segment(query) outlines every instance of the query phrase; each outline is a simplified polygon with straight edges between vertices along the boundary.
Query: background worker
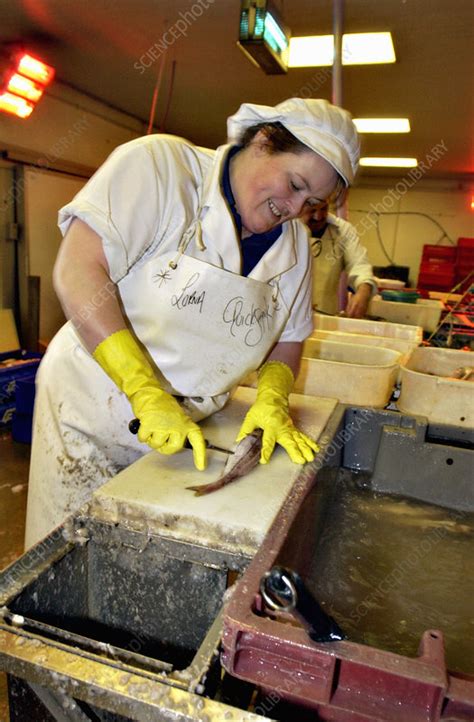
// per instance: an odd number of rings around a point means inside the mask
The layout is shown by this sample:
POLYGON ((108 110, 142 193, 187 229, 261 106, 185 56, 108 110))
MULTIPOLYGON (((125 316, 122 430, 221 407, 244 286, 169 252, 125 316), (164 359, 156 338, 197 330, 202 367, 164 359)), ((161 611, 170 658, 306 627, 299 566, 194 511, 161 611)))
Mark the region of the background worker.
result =
POLYGON ((346 271, 350 290, 344 314, 350 317, 361 318, 365 316, 371 298, 377 291, 377 286, 365 247, 361 245, 356 229, 352 224, 328 212, 329 203, 322 203, 313 211, 308 210, 303 218, 310 229, 313 260, 313 281, 312 300, 314 309, 331 314, 337 314, 339 310, 338 290, 342 271, 346 271))
POLYGON ((55 288, 69 320, 50 343, 38 374, 27 514, 26 544, 34 543, 84 503, 98 486, 152 448, 163 454, 176 454, 189 441, 198 470, 206 465, 205 440, 197 422, 223 407, 234 387, 250 372, 259 369, 257 395, 241 426, 238 441, 256 428, 263 429, 261 463, 267 463, 276 444, 283 446, 295 464, 313 460, 316 443, 296 429, 290 417, 288 399, 298 369, 302 343, 312 330, 311 289, 311 256, 305 226, 296 218, 323 201, 335 197, 352 182, 359 158, 359 138, 348 113, 324 101, 293 98, 275 107, 245 104, 227 121, 230 143, 212 152, 171 135, 150 135, 118 147, 74 199, 60 211, 60 228, 65 235, 54 270, 55 288), (128 423, 133 416, 141 422, 137 439, 129 433, 128 423))

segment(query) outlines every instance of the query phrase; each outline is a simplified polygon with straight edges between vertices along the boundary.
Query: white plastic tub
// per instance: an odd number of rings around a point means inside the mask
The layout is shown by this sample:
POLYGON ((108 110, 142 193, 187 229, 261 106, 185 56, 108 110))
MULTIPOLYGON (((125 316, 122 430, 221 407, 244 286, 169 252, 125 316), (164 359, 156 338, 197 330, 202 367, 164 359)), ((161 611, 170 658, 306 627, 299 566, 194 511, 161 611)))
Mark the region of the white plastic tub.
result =
POLYGON ((368 309, 368 315, 379 316, 389 321, 409 325, 420 326, 426 331, 431 332, 435 330, 439 322, 443 308, 441 301, 432 299, 418 299, 415 304, 392 301, 386 301, 378 297, 374 297, 370 302, 368 309))
POLYGON ((373 335, 379 337, 395 338, 409 340, 419 344, 423 341, 423 328, 381 321, 373 321, 366 319, 356 319, 340 316, 331 316, 315 313, 313 317, 314 330, 319 330, 338 331, 348 333, 373 335))
POLYGON ((294 392, 309 395, 336 398, 343 403, 380 407, 384 407, 390 398, 399 370, 400 353, 391 349, 366 346, 358 344, 349 344, 309 338, 305 341, 300 371, 295 383, 294 392))
POLYGON ((419 345, 417 341, 364 334, 348 333, 340 331, 332 331, 317 329, 311 334, 310 339, 332 341, 340 343, 347 343, 372 347, 387 348, 401 353, 400 363, 407 360, 413 349, 419 345))
POLYGON ((414 350, 410 358, 400 368, 401 390, 397 404, 399 409, 404 412, 425 416, 432 422, 469 427, 474 427, 474 382, 451 378, 457 368, 474 366, 474 353, 464 351, 427 347, 414 350))
POLYGON ((379 278, 375 277, 375 281, 379 289, 386 289, 399 290, 404 289, 406 285, 404 281, 393 279, 379 278))

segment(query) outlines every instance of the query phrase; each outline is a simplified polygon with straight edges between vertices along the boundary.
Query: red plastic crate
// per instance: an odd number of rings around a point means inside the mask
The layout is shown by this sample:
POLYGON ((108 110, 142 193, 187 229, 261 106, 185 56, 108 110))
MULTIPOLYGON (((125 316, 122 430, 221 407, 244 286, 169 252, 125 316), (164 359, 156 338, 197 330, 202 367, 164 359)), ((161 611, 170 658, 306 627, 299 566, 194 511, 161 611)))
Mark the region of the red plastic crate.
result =
POLYGON ((454 263, 456 260, 457 252, 457 248, 453 246, 442 246, 425 244, 423 247, 422 260, 423 262, 428 261, 428 262, 433 261, 437 262, 441 261, 454 263))
POLYGON ((456 293, 464 293, 472 286, 474 286, 474 275, 469 276, 469 272, 473 268, 456 274, 455 281, 456 285, 461 284, 457 290, 456 293))
POLYGON ((454 263, 448 263, 428 262, 422 261, 420 265, 420 272, 428 274, 447 276, 455 272, 456 266, 454 263))
POLYGON ((462 277, 466 276, 468 272, 474 268, 474 238, 459 238, 458 241, 457 269, 457 276, 462 277))
POLYGON ((454 286, 456 274, 456 267, 454 263, 445 263, 429 262, 421 261, 417 285, 421 288, 430 288, 434 290, 448 291, 454 286))
POLYGON ((474 251, 474 238, 470 237, 459 237, 457 243, 458 248, 466 249, 470 249, 474 251))
POLYGON ((467 275, 470 271, 474 270, 474 260, 471 264, 471 262, 459 264, 456 267, 456 275, 462 278, 467 275))
MULTIPOLYGON (((470 237, 459 237, 457 244, 458 254, 457 258, 455 280, 457 284, 461 283, 469 274, 474 268, 474 238, 470 237)), ((459 288, 459 292, 464 292, 468 290, 470 286, 474 284, 474 276, 470 276, 459 288)))
POLYGON ((463 252, 459 252, 456 266, 457 265, 467 265, 474 266, 474 251, 467 250, 463 252))

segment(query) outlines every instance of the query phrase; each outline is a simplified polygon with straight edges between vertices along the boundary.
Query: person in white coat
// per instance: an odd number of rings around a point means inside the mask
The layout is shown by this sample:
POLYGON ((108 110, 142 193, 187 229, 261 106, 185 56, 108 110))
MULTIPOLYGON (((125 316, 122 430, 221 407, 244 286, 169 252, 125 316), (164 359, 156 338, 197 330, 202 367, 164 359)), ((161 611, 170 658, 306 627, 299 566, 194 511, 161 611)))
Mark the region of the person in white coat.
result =
POLYGON ((198 421, 224 406, 233 387, 250 372, 258 369, 257 398, 243 421, 238 440, 257 428, 263 429, 261 463, 267 463, 277 442, 296 464, 313 460, 317 445, 296 429, 290 417, 288 399, 299 364, 302 343, 312 330, 311 287, 311 256, 305 226, 297 219, 305 210, 339 194, 352 182, 359 160, 359 139, 349 113, 324 101, 294 98, 273 107, 245 103, 228 121, 229 144, 212 151, 195 146, 183 139, 167 135, 149 135, 118 147, 74 199, 59 212, 59 224, 64 236, 54 270, 54 284, 68 320, 49 345, 38 374, 27 513, 26 546, 36 542, 80 507, 98 486, 150 449, 172 455, 190 443, 197 469, 206 467, 205 441, 198 421), (127 426, 133 416, 140 422, 138 437, 132 436, 127 426))
POLYGON ((345 311, 346 317, 363 318, 366 314, 370 300, 377 291, 377 286, 366 248, 361 244, 356 228, 349 222, 330 213, 327 203, 323 203, 313 210, 308 210, 304 219, 310 230, 313 262, 312 300, 314 310, 332 314, 338 314, 338 296, 339 284, 342 272, 346 272, 348 286, 350 290, 345 311))

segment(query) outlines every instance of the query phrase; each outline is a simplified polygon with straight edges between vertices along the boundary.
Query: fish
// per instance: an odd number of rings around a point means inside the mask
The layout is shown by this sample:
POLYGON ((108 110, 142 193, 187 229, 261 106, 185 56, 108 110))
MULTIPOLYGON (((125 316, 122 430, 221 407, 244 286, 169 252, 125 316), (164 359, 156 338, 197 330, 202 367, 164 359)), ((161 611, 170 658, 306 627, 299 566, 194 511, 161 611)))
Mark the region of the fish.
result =
POLYGON ((185 487, 188 489, 194 491, 196 496, 199 496, 211 493, 217 490, 250 472, 259 463, 262 445, 262 429, 257 429, 240 441, 236 448, 235 452, 229 456, 224 468, 223 473, 219 479, 213 482, 207 484, 185 487))
POLYGON ((455 370, 452 374, 450 378, 453 378, 457 380, 465 380, 467 381, 474 380, 473 376, 474 374, 474 368, 467 366, 465 367, 460 367, 455 370))

